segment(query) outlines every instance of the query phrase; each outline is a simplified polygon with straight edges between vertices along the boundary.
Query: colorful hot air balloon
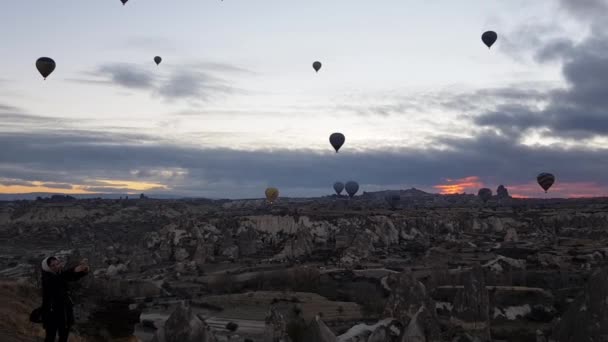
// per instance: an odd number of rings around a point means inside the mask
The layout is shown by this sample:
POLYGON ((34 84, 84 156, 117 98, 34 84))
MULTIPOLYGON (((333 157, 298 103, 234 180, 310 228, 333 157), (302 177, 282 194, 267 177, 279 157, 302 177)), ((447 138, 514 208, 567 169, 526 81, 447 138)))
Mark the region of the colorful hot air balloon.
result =
POLYGON ((492 31, 487 31, 482 34, 482 40, 484 44, 490 48, 496 41, 498 37, 496 32, 492 31))
POLYGON ((353 181, 350 181, 345 184, 345 188, 349 196, 350 197, 352 198, 357 193, 359 189, 359 185, 357 182, 353 181))
POLYGON ((487 188, 481 188, 478 192, 478 196, 484 203, 491 199, 492 197, 492 193, 491 189, 487 188))
POLYGON ((278 188, 270 187, 265 190, 265 194, 268 202, 271 203, 273 203, 278 198, 279 194, 278 188))
POLYGON ((337 154, 338 152, 338 151, 344 143, 345 141, 345 136, 341 133, 334 133, 332 134, 331 134, 329 139, 330 143, 333 147, 335 150, 337 154))
POLYGON ((547 190, 554 184, 555 180, 554 174, 542 172, 544 173, 540 173, 537 177, 537 181, 540 186, 544 189, 545 193, 547 193, 547 190))
POLYGON ((318 72, 322 66, 321 62, 317 61, 316 60, 313 64, 313 67, 316 72, 318 72))
POLYGON ((155 56, 154 59, 155 63, 158 65, 161 63, 162 59, 160 56, 155 56))
POLYGON ((35 64, 37 69, 42 76, 43 76, 45 80, 54 70, 56 66, 55 61, 52 59, 48 57, 42 57, 37 60, 35 64))
POLYGON ((338 182, 334 183, 333 187, 337 195, 340 195, 342 191, 343 191, 345 186, 344 185, 342 182, 338 182))

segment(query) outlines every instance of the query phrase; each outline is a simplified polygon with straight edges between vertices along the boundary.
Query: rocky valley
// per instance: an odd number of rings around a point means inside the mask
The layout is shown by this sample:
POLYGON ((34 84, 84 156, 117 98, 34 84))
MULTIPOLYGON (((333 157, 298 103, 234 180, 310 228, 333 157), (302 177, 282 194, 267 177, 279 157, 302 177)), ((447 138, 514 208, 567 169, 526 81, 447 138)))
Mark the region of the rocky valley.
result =
POLYGON ((88 199, 57 201, 48 200, 0 202, 0 316, 0 341, 38 341, 43 334, 40 326, 29 322, 28 315, 40 302, 40 260, 49 255, 61 255, 70 265, 85 257, 90 261, 92 272, 73 286, 77 322, 73 329, 72 341, 265 341, 375 342, 454 341, 604 341, 608 333, 608 203, 607 199, 529 199, 495 198, 484 204, 474 195, 435 196, 413 189, 401 191, 401 202, 397 208, 389 208, 384 201, 385 193, 366 193, 351 200, 334 196, 310 199, 282 199, 271 206, 260 200, 172 200, 140 199, 118 200, 88 199))

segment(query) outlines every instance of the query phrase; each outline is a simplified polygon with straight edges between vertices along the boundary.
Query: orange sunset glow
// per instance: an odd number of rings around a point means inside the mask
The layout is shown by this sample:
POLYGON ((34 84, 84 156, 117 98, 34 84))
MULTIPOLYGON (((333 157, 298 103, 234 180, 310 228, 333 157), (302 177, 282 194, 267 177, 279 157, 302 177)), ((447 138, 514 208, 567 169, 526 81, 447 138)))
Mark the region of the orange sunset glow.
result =
POLYGON ((92 194, 99 193, 103 189, 107 189, 108 192, 118 190, 129 192, 130 191, 147 191, 153 189, 168 189, 168 187, 159 183, 152 183, 116 180, 93 180, 96 182, 106 184, 93 187, 98 191, 91 191, 91 186, 79 184, 72 184, 72 189, 64 188, 50 187, 51 184, 39 181, 35 181, 31 182, 31 185, 5 185, 0 183, 0 194, 28 193, 37 192, 42 192, 68 194, 92 194))
POLYGON ((448 184, 442 184, 433 186, 433 188, 440 190, 440 194, 458 194, 468 192, 472 193, 476 193, 479 188, 483 187, 483 184, 476 175, 463 178, 459 179, 446 179, 448 184))

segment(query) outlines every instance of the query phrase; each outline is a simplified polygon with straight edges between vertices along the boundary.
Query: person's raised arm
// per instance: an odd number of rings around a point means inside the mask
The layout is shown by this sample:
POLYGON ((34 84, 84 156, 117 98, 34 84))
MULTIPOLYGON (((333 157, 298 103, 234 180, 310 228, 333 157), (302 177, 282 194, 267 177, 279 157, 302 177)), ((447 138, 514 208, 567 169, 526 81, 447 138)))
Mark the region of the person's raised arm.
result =
POLYGON ((87 264, 87 259, 83 259, 78 266, 69 269, 65 271, 61 274, 64 279, 68 281, 75 281, 83 277, 89 273, 90 269, 88 265, 87 264))

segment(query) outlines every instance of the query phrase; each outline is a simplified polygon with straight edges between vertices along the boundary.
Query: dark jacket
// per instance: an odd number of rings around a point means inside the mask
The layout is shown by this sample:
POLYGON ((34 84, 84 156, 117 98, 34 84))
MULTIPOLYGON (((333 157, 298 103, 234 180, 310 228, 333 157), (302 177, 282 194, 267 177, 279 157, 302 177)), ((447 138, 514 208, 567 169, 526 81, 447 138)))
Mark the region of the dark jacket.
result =
POLYGON ((65 270, 58 274, 42 271, 42 285, 43 293, 42 314, 44 327, 48 327, 49 323, 56 326, 71 326, 74 322, 73 304, 68 286, 68 281, 75 281, 85 276, 88 272, 76 272, 72 269, 65 270))

